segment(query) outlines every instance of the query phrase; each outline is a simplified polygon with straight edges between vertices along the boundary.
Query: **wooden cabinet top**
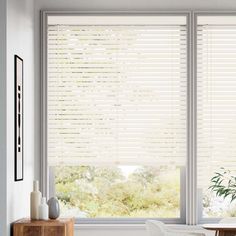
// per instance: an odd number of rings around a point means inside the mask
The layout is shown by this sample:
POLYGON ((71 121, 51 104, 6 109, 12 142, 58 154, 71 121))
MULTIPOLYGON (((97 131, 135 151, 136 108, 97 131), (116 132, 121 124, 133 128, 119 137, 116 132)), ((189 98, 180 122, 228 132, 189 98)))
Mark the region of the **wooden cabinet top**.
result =
POLYGON ((31 220, 27 218, 23 218, 25 219, 16 220, 18 221, 14 222, 14 226, 16 224, 26 225, 37 226, 56 226, 68 224, 74 224, 74 218, 61 218, 54 220, 48 219, 50 220, 31 220))
POLYGON ((74 234, 74 219, 72 218, 61 218, 54 220, 32 220, 25 218, 27 219, 21 219, 13 223, 13 236, 73 236, 74 234))

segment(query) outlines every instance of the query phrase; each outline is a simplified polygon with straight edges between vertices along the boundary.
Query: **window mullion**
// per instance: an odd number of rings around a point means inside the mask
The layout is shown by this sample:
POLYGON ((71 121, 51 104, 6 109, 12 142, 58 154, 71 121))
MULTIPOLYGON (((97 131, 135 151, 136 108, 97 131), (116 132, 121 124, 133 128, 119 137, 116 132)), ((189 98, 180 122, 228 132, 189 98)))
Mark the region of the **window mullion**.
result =
POLYGON ((186 192, 186 224, 193 225, 197 224, 197 186, 196 182, 197 176, 196 148, 196 52, 196 25, 195 16, 196 15, 192 14, 188 21, 188 71, 189 69, 188 76, 189 81, 188 84, 188 157, 187 164, 186 187, 187 185, 186 192))

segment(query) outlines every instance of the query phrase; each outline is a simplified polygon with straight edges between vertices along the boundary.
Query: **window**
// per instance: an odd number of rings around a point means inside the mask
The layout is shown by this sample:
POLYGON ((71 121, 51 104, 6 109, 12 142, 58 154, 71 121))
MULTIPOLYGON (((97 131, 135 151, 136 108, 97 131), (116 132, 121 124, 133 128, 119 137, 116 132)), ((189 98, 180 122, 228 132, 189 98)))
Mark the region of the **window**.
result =
POLYGON ((197 142, 198 174, 198 182, 199 196, 203 198, 200 202, 203 216, 208 218, 217 217, 236 216, 236 206, 234 202, 230 203, 230 197, 225 199, 218 197, 214 193, 209 190, 209 180, 213 177, 215 172, 222 172, 221 168, 235 172, 236 170, 236 156, 235 158, 236 149, 236 91, 236 16, 199 16, 197 30, 197 123, 197 142))
POLYGON ((136 217, 181 218, 180 200, 181 190, 181 172, 185 171, 186 153, 186 132, 187 114, 186 110, 187 92, 187 73, 186 16, 132 16, 126 17, 119 16, 90 17, 76 16, 70 17, 63 17, 50 17, 48 23, 48 92, 47 96, 48 128, 48 163, 55 180, 55 193, 63 207, 64 215, 73 210, 75 217, 87 217, 91 218, 104 217, 136 217))
POLYGON ((216 13, 172 13, 113 15, 102 15, 43 12, 43 92, 42 101, 43 125, 42 148, 44 157, 42 179, 45 195, 57 195, 61 203, 63 215, 73 215, 82 222, 143 222, 147 218, 157 218, 170 223, 183 223, 192 224, 215 221, 222 217, 236 215, 235 204, 230 202, 229 198, 216 197, 216 193, 210 190, 212 176, 224 168, 235 173, 236 169, 235 153, 236 85, 235 79, 236 73, 236 16, 216 13))

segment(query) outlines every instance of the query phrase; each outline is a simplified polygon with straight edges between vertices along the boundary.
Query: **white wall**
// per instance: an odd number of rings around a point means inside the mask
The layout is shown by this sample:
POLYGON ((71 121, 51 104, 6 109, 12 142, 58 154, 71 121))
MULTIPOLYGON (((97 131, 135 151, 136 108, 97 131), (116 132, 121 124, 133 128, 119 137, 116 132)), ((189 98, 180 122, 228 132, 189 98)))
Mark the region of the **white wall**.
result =
POLYGON ((105 10, 117 10, 122 11, 133 10, 137 10, 141 11, 146 10, 183 10, 195 9, 202 10, 206 9, 223 10, 231 10, 236 9, 236 4, 234 0, 174 0, 135 0, 131 1, 123 0, 72 0, 36 0, 36 12, 40 9, 46 9, 69 10, 92 10, 96 11, 105 10))
POLYGON ((6 223, 6 167, 6 0, 0 0, 0 191, 0 235, 6 235, 5 227, 6 223))
MULTIPOLYGON (((39 62, 40 58, 39 53, 40 45, 39 41, 40 37, 39 31, 40 27, 39 19, 40 15, 40 10, 68 10, 91 11, 147 11, 170 10, 236 10, 236 0, 55 0, 36 0, 35 3, 35 66, 36 64, 35 73, 35 85, 36 89, 35 100, 35 107, 36 125, 35 129, 38 135, 40 129, 39 125, 40 103, 40 89, 39 91, 40 83, 39 70, 40 66, 39 62)), ((131 228, 123 227, 110 227, 98 226, 94 227, 90 226, 82 226, 77 228, 76 229, 76 236, 106 236, 110 235, 115 236, 138 236, 145 235, 145 231, 144 227, 129 227, 131 228)), ((40 147, 39 138, 37 135, 35 141, 36 162, 36 166, 40 165, 39 159, 40 147)), ((36 175, 39 179, 39 168, 36 168, 36 175)))
POLYGON ((6 217, 8 234, 0 234, 1 235, 9 235, 10 223, 15 220, 29 215, 29 200, 30 192, 32 189, 32 182, 34 178, 34 98, 34 0, 7 0, 7 13, 6 17, 7 23, 7 29, 6 33, 7 39, 6 56, 7 68, 6 85, 7 98, 6 96, 7 110, 6 130, 7 136, 7 155, 4 157, 7 161, 7 172, 6 176, 7 192, 7 201, 5 201, 7 209, 6 217), (24 129, 24 180, 19 182, 14 182, 14 55, 16 54, 24 60, 24 129))

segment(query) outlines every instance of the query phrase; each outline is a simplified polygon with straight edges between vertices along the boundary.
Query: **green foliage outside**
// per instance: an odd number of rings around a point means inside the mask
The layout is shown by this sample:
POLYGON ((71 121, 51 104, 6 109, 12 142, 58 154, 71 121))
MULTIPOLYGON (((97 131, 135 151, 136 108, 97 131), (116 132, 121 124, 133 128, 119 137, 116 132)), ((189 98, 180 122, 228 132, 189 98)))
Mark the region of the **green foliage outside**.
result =
POLYGON ((64 214, 72 214, 76 217, 152 217, 179 217, 180 211, 180 170, 174 167, 168 168, 139 167, 127 175, 123 173, 121 168, 117 167, 103 167, 81 166, 75 167, 55 167, 55 174, 56 194, 61 204, 62 210, 64 214))

